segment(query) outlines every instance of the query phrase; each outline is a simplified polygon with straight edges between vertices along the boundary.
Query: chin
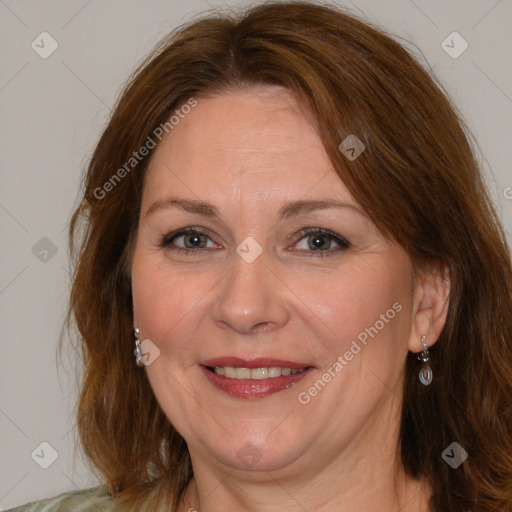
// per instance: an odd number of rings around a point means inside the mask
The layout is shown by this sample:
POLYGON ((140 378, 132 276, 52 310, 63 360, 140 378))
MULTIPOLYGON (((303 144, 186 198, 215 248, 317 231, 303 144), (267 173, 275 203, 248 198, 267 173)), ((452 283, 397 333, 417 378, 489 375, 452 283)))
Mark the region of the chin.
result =
POLYGON ((259 424, 257 428, 253 425, 245 423, 238 428, 236 424, 230 423, 230 431, 235 433, 231 437, 228 433, 221 439, 206 438, 200 441, 203 446, 202 452, 206 451, 216 460, 226 466, 237 470, 258 472, 275 471, 288 467, 296 461, 300 456, 306 443, 295 432, 292 436, 285 432, 279 432, 275 422, 265 422, 264 426, 259 424))

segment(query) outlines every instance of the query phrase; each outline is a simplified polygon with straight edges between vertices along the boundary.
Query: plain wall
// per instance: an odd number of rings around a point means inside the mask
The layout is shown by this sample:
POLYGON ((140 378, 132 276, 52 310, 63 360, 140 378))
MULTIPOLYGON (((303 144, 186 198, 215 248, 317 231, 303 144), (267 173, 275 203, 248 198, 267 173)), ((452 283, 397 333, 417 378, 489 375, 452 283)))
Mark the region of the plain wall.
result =
MULTIPOLYGON (((57 374, 56 348, 68 296, 69 280, 66 227, 79 190, 81 173, 110 114, 110 110, 125 80, 153 45, 169 31, 210 6, 249 5, 241 0, 215 4, 199 0, 113 0, 35 1, 7 0, 0 2, 0 38, 2 54, 0 84, 1 130, 1 177, 0 200, 1 252, 0 283, 1 339, 0 370, 0 510, 67 491, 97 484, 95 479, 80 459, 73 465, 75 381, 72 352, 67 352, 57 374), (40 33, 47 32, 58 42, 58 49, 45 60, 38 54, 51 49, 51 40, 40 33), (52 450, 41 442, 49 443, 59 457, 45 470, 36 463, 51 463, 52 450), (38 53, 30 46, 38 44, 38 53)), ((432 67, 465 117, 481 148, 490 188, 506 227, 512 226, 512 183, 510 150, 512 127, 512 68, 510 63, 512 2, 499 0, 361 0, 352 2, 340 0, 336 3, 348 8, 413 43, 424 64, 432 67), (457 58, 450 57, 440 45, 455 30, 470 44, 467 50, 457 58)))

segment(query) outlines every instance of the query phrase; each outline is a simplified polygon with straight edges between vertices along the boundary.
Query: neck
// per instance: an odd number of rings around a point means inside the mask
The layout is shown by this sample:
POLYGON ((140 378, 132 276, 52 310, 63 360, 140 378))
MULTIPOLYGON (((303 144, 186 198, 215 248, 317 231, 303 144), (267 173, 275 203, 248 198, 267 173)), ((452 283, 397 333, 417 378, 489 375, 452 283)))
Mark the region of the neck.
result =
POLYGON ((215 481, 201 478, 192 480, 187 490, 180 512, 217 512, 225 510, 237 510, 247 512, 275 512, 285 510, 329 512, 366 512, 370 510, 385 510, 389 512, 428 512, 429 489, 427 483, 406 478, 400 480, 392 479, 387 483, 383 481, 379 483, 372 481, 372 474, 357 480, 354 475, 344 481, 340 479, 335 486, 321 474, 302 485, 275 477, 274 472, 268 472, 265 477, 250 481, 233 473, 215 481))
POLYGON ((218 512, 226 510, 237 510, 247 512, 275 512, 284 510, 328 512, 366 512, 370 510, 385 510, 389 512, 428 512, 428 502, 431 492, 429 485, 424 480, 415 480, 405 474, 396 454, 387 454, 376 445, 374 451, 369 450, 370 456, 353 457, 349 464, 339 459, 328 461, 323 465, 298 464, 295 472, 287 468, 277 471, 267 471, 253 472, 209 465, 202 460, 194 465, 194 476, 187 489, 180 512, 218 512))

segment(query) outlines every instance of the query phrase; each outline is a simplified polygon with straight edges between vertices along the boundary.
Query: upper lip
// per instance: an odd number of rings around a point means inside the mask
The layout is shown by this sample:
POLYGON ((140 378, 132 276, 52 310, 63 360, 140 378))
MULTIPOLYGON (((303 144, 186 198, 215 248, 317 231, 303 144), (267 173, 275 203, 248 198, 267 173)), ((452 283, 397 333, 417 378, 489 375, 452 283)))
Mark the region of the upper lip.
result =
POLYGON ((213 367, 229 367, 252 368, 276 367, 298 369, 305 368, 311 366, 309 363, 304 363, 264 357, 249 360, 237 357, 219 357, 204 361, 200 363, 202 366, 213 367))

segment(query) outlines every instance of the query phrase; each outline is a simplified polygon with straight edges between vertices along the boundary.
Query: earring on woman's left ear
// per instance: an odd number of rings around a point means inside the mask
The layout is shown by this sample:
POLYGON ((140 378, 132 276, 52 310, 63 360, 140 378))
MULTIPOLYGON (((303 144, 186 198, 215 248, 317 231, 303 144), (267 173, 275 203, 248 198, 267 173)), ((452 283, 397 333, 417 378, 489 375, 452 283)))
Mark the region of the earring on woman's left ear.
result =
POLYGON ((426 342, 426 336, 421 337, 421 342, 424 348, 422 352, 418 355, 418 359, 423 363, 423 365, 419 373, 419 379, 422 384, 426 386, 430 385, 432 381, 433 377, 433 373, 431 368, 429 364, 428 364, 430 360, 430 356, 426 342))

